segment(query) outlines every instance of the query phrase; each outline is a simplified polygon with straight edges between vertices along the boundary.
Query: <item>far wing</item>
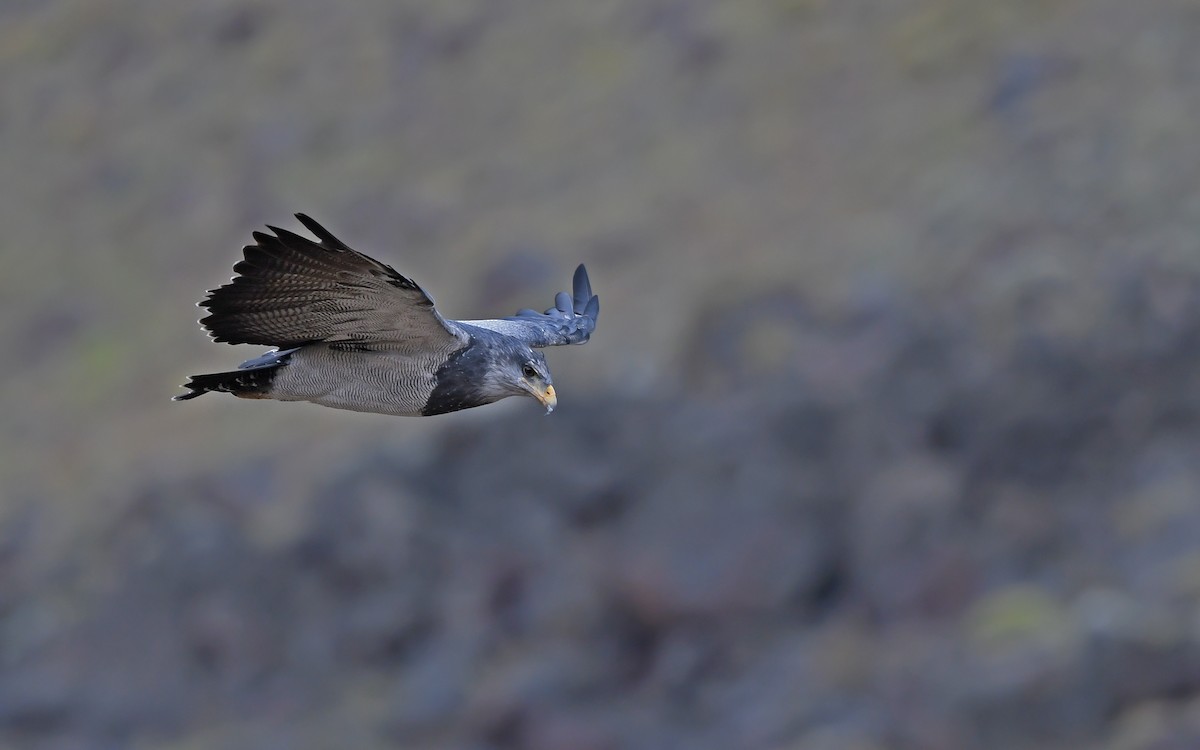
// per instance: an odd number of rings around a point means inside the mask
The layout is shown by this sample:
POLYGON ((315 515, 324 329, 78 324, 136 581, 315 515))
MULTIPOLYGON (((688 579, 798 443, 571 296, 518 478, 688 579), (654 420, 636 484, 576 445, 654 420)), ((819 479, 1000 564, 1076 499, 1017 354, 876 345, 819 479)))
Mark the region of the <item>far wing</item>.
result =
POLYGON ((214 290, 199 305, 211 311, 200 322, 218 342, 266 345, 287 348, 320 341, 378 348, 453 350, 466 343, 468 337, 460 328, 442 318, 431 299, 415 282, 397 273, 394 269, 346 246, 321 225, 302 213, 295 217, 319 239, 318 243, 283 229, 268 227, 275 235, 254 232, 255 244, 244 247, 244 259, 233 267, 237 274, 229 283, 214 290))
POLYGON ((581 264, 575 271, 573 282, 573 296, 561 291, 556 295, 555 305, 542 314, 530 309, 522 309, 512 316, 496 320, 483 320, 461 321, 465 324, 487 329, 519 339, 533 348, 586 343, 595 328, 599 310, 599 300, 592 292, 585 266, 581 264))

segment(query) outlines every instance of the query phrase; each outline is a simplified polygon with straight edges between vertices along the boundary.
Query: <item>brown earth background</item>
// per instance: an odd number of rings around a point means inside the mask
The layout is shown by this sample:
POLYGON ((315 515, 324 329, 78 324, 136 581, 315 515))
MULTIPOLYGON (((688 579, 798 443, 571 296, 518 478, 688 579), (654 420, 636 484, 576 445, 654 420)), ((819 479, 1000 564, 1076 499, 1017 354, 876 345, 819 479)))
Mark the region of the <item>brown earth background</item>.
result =
POLYGON ((6 0, 0 21, 0 749, 421 748, 572 750, 1195 750, 1200 737, 1200 5, 1190 0, 693 0, 168 3, 152 0, 6 0), (583 260, 604 303, 597 335, 587 347, 549 351, 561 405, 550 418, 525 399, 437 419, 408 420, 214 396, 181 405, 168 400, 186 374, 226 368, 258 352, 210 344, 194 322, 202 292, 225 281, 249 233, 266 223, 295 228, 292 212, 308 212, 352 244, 418 279, 450 317, 482 317, 547 304, 583 260))

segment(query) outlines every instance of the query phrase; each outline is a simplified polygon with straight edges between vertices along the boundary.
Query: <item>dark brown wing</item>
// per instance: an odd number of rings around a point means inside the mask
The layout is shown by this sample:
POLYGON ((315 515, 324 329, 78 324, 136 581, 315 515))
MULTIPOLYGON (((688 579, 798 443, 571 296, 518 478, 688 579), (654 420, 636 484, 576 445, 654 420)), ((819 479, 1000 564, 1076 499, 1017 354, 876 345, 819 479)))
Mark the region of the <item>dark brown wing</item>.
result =
POLYGON ((466 343, 468 337, 460 328, 442 318, 430 297, 413 281, 397 273, 394 269, 346 246, 323 227, 304 214, 295 217, 319 239, 318 243, 283 229, 268 227, 274 234, 254 232, 255 244, 244 247, 244 259, 234 266, 235 276, 229 283, 214 290, 199 304, 210 311, 200 322, 218 342, 245 343, 287 348, 315 342, 343 342, 375 348, 454 350, 466 343))

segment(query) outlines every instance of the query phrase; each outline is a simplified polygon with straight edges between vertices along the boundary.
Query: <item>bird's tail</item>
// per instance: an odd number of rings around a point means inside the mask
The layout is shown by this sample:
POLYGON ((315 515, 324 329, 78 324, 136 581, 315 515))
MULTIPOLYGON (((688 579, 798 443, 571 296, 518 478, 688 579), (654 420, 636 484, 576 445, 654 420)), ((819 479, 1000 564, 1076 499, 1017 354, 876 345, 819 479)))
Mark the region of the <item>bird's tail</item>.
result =
POLYGON ((189 376, 188 382, 182 385, 189 391, 173 397, 174 401, 188 400, 210 392, 226 392, 242 398, 268 398, 272 383, 278 370, 287 364, 288 359, 295 349, 270 352, 240 365, 238 370, 189 376))

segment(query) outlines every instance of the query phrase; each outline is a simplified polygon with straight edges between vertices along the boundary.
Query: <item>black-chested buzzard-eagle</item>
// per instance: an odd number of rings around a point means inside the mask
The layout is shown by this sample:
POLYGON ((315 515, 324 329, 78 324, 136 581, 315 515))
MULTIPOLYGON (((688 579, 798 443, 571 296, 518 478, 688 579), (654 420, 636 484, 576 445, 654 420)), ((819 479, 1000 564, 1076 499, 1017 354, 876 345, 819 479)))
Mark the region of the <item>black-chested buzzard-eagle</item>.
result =
POLYGON ((295 216, 319 241, 314 241, 283 229, 268 227, 274 234, 252 233, 256 244, 246 246, 231 282, 209 292, 200 305, 210 312, 199 322, 218 343, 270 345, 276 348, 227 372, 191 376, 178 400, 187 400, 214 390, 246 398, 307 401, 329 407, 404 416, 429 416, 487 404, 511 396, 531 396, 552 412, 558 401, 541 347, 585 343, 595 327, 600 306, 582 264, 575 271, 572 295, 557 293, 554 306, 542 314, 527 308, 503 319, 455 321, 443 318, 424 289, 388 266, 350 248, 307 215, 295 216))

